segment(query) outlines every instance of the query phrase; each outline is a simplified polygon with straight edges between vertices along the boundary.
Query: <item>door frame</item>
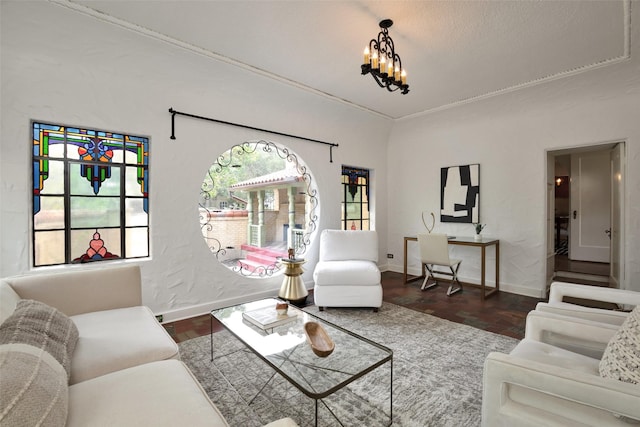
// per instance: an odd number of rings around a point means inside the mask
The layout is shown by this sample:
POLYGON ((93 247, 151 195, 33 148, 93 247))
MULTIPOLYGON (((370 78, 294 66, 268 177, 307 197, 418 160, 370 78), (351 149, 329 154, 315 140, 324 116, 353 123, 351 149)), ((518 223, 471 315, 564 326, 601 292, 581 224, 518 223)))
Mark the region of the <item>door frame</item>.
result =
MULTIPOLYGON (((626 161, 626 140, 622 139, 614 141, 588 145, 565 148, 550 149, 546 149, 545 164, 545 173, 544 188, 546 201, 544 209, 546 228, 545 238, 546 258, 546 289, 548 289, 555 274, 555 257, 554 232, 555 226, 554 222, 550 217, 554 212, 555 206, 555 202, 554 198, 549 196, 549 184, 554 183, 555 173, 555 157, 561 155, 565 155, 584 152, 595 151, 611 151, 617 144, 621 144, 621 163, 623 172, 621 177, 622 197, 619 198, 620 224, 620 229, 618 246, 619 250, 619 263, 620 281, 618 285, 621 289, 625 289, 626 284, 625 277, 626 266, 625 251, 626 244, 625 237, 625 211, 626 189, 625 181, 626 161)), ((614 202, 612 197, 611 203, 614 202)))

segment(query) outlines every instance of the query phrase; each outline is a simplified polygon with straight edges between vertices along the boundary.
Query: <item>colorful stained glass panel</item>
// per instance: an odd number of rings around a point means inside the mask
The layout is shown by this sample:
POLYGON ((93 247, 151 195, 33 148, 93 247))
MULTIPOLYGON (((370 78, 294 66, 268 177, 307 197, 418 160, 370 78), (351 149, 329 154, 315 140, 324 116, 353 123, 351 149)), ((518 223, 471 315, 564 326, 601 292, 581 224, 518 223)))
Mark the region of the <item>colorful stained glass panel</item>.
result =
POLYGON ((120 226, 120 198, 94 197, 70 197, 70 219, 72 228, 89 228, 116 227, 120 226))
POLYGON ((362 206, 362 218, 369 218, 369 210, 368 203, 363 203, 362 206))
POLYGON ((65 237, 64 230, 58 231, 42 231, 35 234, 34 243, 34 261, 35 265, 53 265, 65 263, 65 237))
POLYGON ((144 211, 143 200, 141 199, 126 199, 125 220, 125 226, 129 227, 134 226, 148 226, 148 214, 144 211))
POLYGON ((70 163, 70 195, 95 195, 93 181, 101 180, 99 187, 99 194, 102 196, 116 196, 120 194, 120 168, 116 166, 109 166, 109 176, 105 175, 105 167, 85 164, 74 163, 70 163))
POLYGON ((140 165, 148 165, 148 139, 140 137, 132 136, 126 136, 125 138, 126 152, 125 163, 129 164, 140 165))
POLYGON ((71 127, 32 122, 33 141, 32 160, 33 194, 33 257, 35 266, 102 260, 125 256, 125 219, 132 224, 141 225, 140 233, 145 233, 145 247, 148 256, 148 182, 149 138, 78 127, 71 127), (46 255, 51 251, 41 242, 50 240, 51 229, 62 229, 54 236, 64 245, 54 244, 50 245, 59 252, 54 256, 46 255), (108 251, 98 248, 105 236, 109 238, 111 246, 108 251), (129 176, 129 180, 125 179, 125 164, 129 176))
POLYGON ((42 196, 40 199, 41 206, 39 212, 34 215, 34 229, 38 230, 49 229, 64 229, 65 223, 64 212, 64 198, 61 196, 42 196))
POLYGON ((145 257, 149 256, 148 236, 148 232, 147 228, 127 228, 125 233, 126 237, 126 249, 127 257, 131 258, 134 257, 145 257))
POLYGON ((347 203, 346 207, 347 215, 347 219, 360 219, 361 215, 360 204, 354 203, 347 203))
POLYGON ((65 147, 64 142, 64 134, 65 128, 61 126, 38 123, 33 123, 33 155, 35 156, 53 158, 60 157, 64 157, 64 151, 65 147))
POLYGON ((130 167, 126 167, 125 181, 126 195, 135 197, 146 196, 147 191, 146 187, 146 183, 149 181, 145 179, 147 172, 147 168, 139 167, 130 167))
POLYGON ((98 261, 110 259, 120 258, 120 228, 112 229, 76 230, 71 231, 71 254, 73 262, 81 262, 98 261))
MULTIPOLYGON (((46 185, 39 189, 39 195, 53 194, 60 195, 64 194, 64 164, 62 161, 50 160, 48 162, 46 173, 46 185)), ((38 174, 36 170, 36 177, 38 174)))
POLYGON ((369 185, 369 171, 365 169, 354 168, 347 166, 342 166, 342 188, 343 192, 342 215, 342 229, 362 229, 366 230, 370 228, 369 217, 369 205, 368 201, 369 185))

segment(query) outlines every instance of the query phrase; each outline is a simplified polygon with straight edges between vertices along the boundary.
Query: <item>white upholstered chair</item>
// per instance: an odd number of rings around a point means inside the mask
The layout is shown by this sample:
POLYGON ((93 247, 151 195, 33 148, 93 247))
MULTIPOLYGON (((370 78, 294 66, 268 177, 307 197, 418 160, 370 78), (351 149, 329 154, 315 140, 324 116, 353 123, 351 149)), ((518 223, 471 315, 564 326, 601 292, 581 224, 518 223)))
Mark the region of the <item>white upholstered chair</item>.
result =
POLYGON ((536 310, 581 318, 618 325, 622 324, 627 317, 630 310, 622 311, 588 307, 566 301, 565 298, 588 300, 607 303, 630 309, 640 304, 640 292, 604 287, 592 286, 562 282, 553 282, 550 288, 549 301, 536 304, 536 310))
MULTIPOLYGON (((482 427, 594 426, 628 426, 636 420, 640 420, 640 385, 601 375, 602 370, 601 361, 603 351, 609 350, 618 335, 630 322, 622 326, 599 322, 534 310, 527 315, 525 337, 510 354, 490 353, 485 361, 483 376, 482 427), (564 336, 590 343, 590 355, 567 350, 548 343, 546 339, 550 334, 564 336)), ((637 338, 637 333, 630 333, 637 338)))
MULTIPOLYGON (((629 315, 631 309, 635 306, 640 305, 640 292, 610 288, 562 282, 552 282, 550 289, 549 302, 541 302, 536 305, 536 312, 567 316, 571 318, 588 320, 616 326, 622 325, 629 315), (618 308, 614 309, 598 308, 583 305, 579 303, 604 306, 609 305, 618 308)), ((595 357, 600 357, 603 350, 602 346, 594 343, 588 338, 584 340, 574 336, 548 331, 545 334, 545 341, 555 346, 595 357)))
POLYGON ((319 260, 314 270, 314 301, 321 311, 326 307, 372 307, 376 312, 382 304, 382 296, 381 275, 377 265, 378 257, 378 239, 376 231, 365 231, 323 230, 320 237, 319 260))
POLYGON ((459 259, 451 259, 449 255, 448 238, 446 234, 431 233, 429 234, 420 234, 417 236, 420 250, 421 263, 425 266, 428 272, 421 287, 421 291, 438 285, 437 280, 434 274, 444 274, 452 277, 447 293, 448 297, 453 294, 462 290, 462 286, 458 279, 457 275, 461 262, 459 259), (450 271, 439 271, 435 270, 435 266, 449 267, 450 271), (428 284, 429 279, 433 279, 433 283, 428 284))

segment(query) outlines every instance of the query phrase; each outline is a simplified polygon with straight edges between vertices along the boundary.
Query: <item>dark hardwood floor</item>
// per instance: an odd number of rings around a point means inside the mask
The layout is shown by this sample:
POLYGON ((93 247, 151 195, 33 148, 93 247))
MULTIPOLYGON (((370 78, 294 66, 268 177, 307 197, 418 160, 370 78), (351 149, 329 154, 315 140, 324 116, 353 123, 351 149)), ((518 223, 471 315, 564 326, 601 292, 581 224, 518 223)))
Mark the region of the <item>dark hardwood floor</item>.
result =
POLYGON ((524 335, 525 320, 527 313, 535 308, 540 299, 504 292, 500 292, 482 301, 480 289, 464 285, 463 291, 450 296, 445 295, 449 283, 443 281, 436 287, 424 291, 420 290, 422 279, 407 284, 403 283, 402 274, 390 272, 385 272, 382 279, 384 300, 398 305, 445 319, 479 328, 485 330, 521 339, 524 335))
MULTIPOLYGON (((446 291, 448 284, 444 281, 437 287, 424 291, 420 290, 421 280, 404 284, 401 273, 385 272, 382 276, 383 293, 385 301, 406 307, 410 309, 429 314, 445 319, 520 339, 524 336, 525 319, 528 312, 534 309, 536 304, 540 299, 502 292, 482 301, 480 297, 480 290, 476 288, 465 286, 463 291, 448 297, 446 291)), ((204 335, 210 334, 210 316, 209 314, 170 323, 164 325, 173 338, 178 342, 204 335)), ((214 321, 214 331, 222 329, 221 325, 214 321)), ((312 299, 311 293, 308 299, 312 299)))

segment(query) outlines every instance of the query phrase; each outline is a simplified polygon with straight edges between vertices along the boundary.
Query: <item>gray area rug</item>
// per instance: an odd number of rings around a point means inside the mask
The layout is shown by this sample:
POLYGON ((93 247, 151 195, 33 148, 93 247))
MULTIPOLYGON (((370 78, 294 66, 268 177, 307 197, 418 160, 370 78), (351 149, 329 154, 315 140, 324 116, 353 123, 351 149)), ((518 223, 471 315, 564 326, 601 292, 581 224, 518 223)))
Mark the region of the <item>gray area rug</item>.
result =
MULTIPOLYGON (((315 305, 304 310, 392 349, 394 353, 393 368, 393 426, 479 426, 481 417, 482 375, 484 361, 489 351, 510 352, 519 340, 442 319, 385 302, 378 313, 362 309, 329 309, 320 313, 315 305)), ((190 368, 232 427, 260 426, 288 415, 304 427, 314 425, 314 402, 276 374, 272 379, 274 371, 226 330, 213 334, 214 362, 210 362, 210 340, 208 336, 192 339, 179 344, 182 359, 190 368)), ((344 426, 367 426, 388 425, 390 368, 388 363, 324 400, 327 405, 319 404, 319 426, 340 425, 330 413, 334 412, 344 426)))

